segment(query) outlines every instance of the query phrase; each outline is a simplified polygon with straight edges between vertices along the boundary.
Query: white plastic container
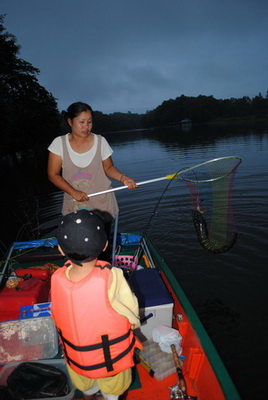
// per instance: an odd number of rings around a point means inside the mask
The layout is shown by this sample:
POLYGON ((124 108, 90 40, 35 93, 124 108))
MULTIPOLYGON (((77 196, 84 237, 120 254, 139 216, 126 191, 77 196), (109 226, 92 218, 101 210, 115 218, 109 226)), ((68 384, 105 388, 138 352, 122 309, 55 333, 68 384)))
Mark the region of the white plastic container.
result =
MULTIPOLYGON (((73 399, 75 393, 75 389, 71 382, 65 362, 63 359, 52 359, 50 360, 37 360, 39 361, 34 360, 35 364, 37 362, 49 365, 58 368, 66 374, 67 378, 68 384, 70 391, 67 395, 58 397, 53 397, 53 400, 69 400, 73 399)), ((6 364, 3 368, 0 373, 0 385, 6 386, 8 377, 15 368, 21 364, 21 362, 13 362, 6 364)), ((48 400, 48 398, 39 398, 37 399, 31 399, 34 400, 48 400)))
POLYGON ((141 341, 152 339, 152 332, 154 328, 160 325, 164 325, 168 327, 172 327, 173 303, 168 303, 170 304, 165 304, 142 308, 139 309, 139 313, 141 321, 142 322, 141 327, 135 330, 135 334, 138 336, 141 341))

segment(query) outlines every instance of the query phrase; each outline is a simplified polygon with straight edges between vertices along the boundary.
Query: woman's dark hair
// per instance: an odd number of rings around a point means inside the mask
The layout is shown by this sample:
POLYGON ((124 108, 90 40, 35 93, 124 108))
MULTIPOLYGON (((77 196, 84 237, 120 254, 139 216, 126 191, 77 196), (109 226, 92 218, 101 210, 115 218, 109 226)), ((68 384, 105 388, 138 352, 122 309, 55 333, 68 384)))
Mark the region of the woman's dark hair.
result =
POLYGON ((92 108, 88 104, 81 102, 76 102, 74 103, 73 103, 68 107, 66 115, 66 119, 70 118, 71 120, 79 115, 81 112, 90 111, 93 117, 93 112, 92 108))

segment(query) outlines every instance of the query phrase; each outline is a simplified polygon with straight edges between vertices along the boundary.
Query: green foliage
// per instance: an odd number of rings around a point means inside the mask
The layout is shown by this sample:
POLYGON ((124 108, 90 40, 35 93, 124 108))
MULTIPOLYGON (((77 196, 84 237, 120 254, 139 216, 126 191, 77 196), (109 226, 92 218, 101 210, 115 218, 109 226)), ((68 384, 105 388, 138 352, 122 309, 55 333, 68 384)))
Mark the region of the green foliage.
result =
POLYGON ((26 61, 18 57, 20 47, 16 44, 16 40, 15 36, 7 32, 3 25, 4 16, 0 14, 0 107, 1 117, 0 121, 1 149, 6 152, 18 151, 31 148, 34 143, 46 142, 55 136, 59 129, 57 104, 52 94, 48 93, 45 88, 38 83, 37 77, 39 70, 26 61))
MULTIPOLYGON (((138 129, 142 128, 141 121, 142 116, 138 114, 133 114, 129 112, 127 113, 119 113, 119 112, 111 114, 105 114, 99 111, 94 111, 93 118, 93 132, 99 134, 106 132, 124 131, 138 129)), ((61 125, 59 134, 65 134, 71 130, 65 119, 65 114, 63 111, 60 116, 60 125, 61 125)))
POLYGON ((172 125, 179 125, 180 121, 185 119, 189 119, 194 123, 199 123, 208 122, 212 120, 226 118, 236 118, 252 116, 268 116, 268 99, 261 96, 257 96, 252 99, 246 96, 242 98, 220 99, 216 99, 212 96, 187 97, 183 95, 173 100, 165 101, 155 109, 144 114, 142 118, 142 123, 144 127, 172 125))
POLYGON ((174 99, 170 99, 165 101, 160 105, 154 109, 143 114, 122 113, 104 114, 98 111, 94 113, 94 131, 99 132, 103 132, 125 130, 130 130, 166 126, 178 126, 182 120, 189 119, 194 123, 203 123, 218 119, 268 116, 268 95, 264 99, 260 94, 252 99, 247 96, 240 98, 220 99, 216 99, 212 96, 199 95, 198 97, 189 97, 182 95, 174 99))
POLYGON ((139 129, 142 127, 141 122, 141 115, 137 114, 133 114, 130 112, 126 113, 122 113, 118 112, 107 115, 97 111, 94 114, 94 131, 99 133, 104 132, 110 131, 131 130, 139 129))

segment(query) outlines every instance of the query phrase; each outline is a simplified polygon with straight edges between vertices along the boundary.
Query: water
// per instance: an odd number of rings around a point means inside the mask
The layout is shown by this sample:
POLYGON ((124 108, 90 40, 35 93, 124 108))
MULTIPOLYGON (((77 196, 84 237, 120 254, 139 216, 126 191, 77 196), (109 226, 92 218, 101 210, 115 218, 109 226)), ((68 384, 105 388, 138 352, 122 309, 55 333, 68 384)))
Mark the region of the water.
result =
MULTIPOLYGON (((206 252, 198 242, 191 217, 191 206, 185 184, 179 180, 171 183, 165 192, 168 180, 141 186, 137 191, 120 190, 116 194, 120 208, 119 231, 147 231, 183 288, 197 312, 221 356, 243 400, 267 398, 266 389, 266 376, 268 369, 267 310, 268 306, 267 289, 267 220, 268 190, 267 179, 268 131, 267 127, 237 126, 227 126, 223 128, 194 127, 191 131, 183 133, 177 128, 169 129, 110 134, 105 135, 114 150, 113 158, 114 162, 120 170, 139 181, 161 177, 210 159, 232 155, 241 157, 243 161, 236 174, 233 190, 233 207, 239 236, 236 245, 226 253, 217 255, 206 252), (164 195, 156 209, 157 204, 164 191, 164 195)), ((1 240, 6 246, 11 240, 31 239, 31 229, 60 215, 62 196, 46 179, 46 157, 35 157, 21 160, 19 165, 11 167, 6 160, 2 166, 3 174, 1 204, 1 240)))

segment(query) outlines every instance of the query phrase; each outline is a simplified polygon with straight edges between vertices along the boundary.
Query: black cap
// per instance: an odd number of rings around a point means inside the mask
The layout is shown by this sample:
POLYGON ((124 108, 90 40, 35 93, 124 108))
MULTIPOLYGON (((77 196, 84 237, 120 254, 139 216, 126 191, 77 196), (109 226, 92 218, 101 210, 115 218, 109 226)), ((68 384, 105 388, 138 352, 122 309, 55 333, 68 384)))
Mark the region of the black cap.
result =
POLYGON ((103 221, 98 213, 83 209, 76 212, 65 215, 59 225, 56 236, 58 243, 65 254, 70 260, 76 264, 81 265, 81 262, 91 261, 99 256, 106 244, 107 238, 103 221))

